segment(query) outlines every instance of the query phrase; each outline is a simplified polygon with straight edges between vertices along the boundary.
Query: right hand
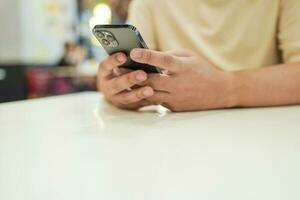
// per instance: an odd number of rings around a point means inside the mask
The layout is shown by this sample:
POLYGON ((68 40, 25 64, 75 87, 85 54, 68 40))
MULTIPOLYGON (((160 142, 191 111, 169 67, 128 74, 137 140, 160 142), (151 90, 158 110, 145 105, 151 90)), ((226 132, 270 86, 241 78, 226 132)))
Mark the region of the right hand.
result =
POLYGON ((126 55, 122 53, 117 53, 108 57, 100 63, 97 84, 98 88, 109 102, 118 107, 123 109, 136 110, 142 107, 149 105, 149 103, 146 99, 153 96, 154 92, 152 88, 147 86, 136 87, 147 80, 147 75, 143 70, 131 71, 118 68, 127 61, 126 55), (136 89, 130 89, 134 87, 136 89))

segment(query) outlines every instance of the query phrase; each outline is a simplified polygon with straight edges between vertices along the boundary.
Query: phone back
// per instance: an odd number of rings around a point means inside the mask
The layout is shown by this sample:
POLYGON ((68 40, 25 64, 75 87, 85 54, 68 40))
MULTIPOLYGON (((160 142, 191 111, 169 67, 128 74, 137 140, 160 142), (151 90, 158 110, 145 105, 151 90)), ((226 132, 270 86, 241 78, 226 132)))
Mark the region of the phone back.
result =
POLYGON ((120 67, 128 68, 133 70, 137 70, 141 69, 148 73, 160 73, 159 69, 153 66, 136 62, 130 59, 130 53, 132 49, 137 48, 147 48, 145 43, 140 34, 134 26, 128 25, 98 25, 93 29, 93 33, 102 46, 110 56, 111 55, 118 52, 122 52, 127 55, 128 59, 126 63, 120 67))

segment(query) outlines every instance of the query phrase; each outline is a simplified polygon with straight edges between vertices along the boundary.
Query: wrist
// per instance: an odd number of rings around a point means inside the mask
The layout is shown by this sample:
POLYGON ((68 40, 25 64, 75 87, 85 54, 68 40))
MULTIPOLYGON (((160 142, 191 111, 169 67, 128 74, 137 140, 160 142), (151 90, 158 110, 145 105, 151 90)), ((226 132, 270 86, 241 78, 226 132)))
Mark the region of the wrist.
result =
POLYGON ((231 108, 236 107, 239 105, 238 101, 238 95, 236 83, 237 83, 237 78, 238 74, 234 72, 225 72, 226 74, 226 84, 224 84, 225 86, 225 106, 227 108, 231 108))

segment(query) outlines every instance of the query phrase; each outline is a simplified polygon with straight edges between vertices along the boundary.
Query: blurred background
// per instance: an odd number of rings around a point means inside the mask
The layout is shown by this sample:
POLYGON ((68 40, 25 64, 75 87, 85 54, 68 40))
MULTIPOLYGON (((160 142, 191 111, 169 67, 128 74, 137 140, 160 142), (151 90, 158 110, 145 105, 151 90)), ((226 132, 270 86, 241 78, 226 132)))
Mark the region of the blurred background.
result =
POLYGON ((1 28, 0 35, 0 103, 4 102, 79 92, 96 90, 96 77, 99 62, 106 56, 105 52, 92 35, 91 30, 95 24, 121 24, 126 21, 128 8, 131 0, 1 0, 0 5, 0 24, 1 28))

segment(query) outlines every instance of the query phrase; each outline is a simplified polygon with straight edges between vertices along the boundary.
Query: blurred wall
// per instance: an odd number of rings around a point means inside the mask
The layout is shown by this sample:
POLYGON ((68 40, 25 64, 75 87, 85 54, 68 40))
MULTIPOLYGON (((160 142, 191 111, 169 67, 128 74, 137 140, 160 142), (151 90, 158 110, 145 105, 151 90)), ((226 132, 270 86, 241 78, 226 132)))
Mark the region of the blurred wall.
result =
POLYGON ((77 12, 77 1, 73 0, 1 0, 0 3, 0 37, 0 63, 10 62, 10 63, 33 64, 42 64, 51 65, 56 63, 62 55, 64 43, 68 41, 74 42, 77 38, 77 29, 76 29, 78 21, 77 12))
POLYGON ((25 63, 34 63, 41 64, 39 63, 53 64, 57 62, 63 54, 63 48, 65 41, 74 42, 77 38, 77 29, 76 29, 78 21, 77 17, 77 0, 72 0, 19 0, 21 4, 21 19, 22 33, 21 35, 22 49, 21 53, 22 59, 25 63))
POLYGON ((1 0, 0 3, 0 14, 1 12, 0 23, 0 63, 12 63, 19 62, 21 58, 21 47, 20 38, 19 36, 21 32, 20 29, 20 7, 19 0, 1 0))

